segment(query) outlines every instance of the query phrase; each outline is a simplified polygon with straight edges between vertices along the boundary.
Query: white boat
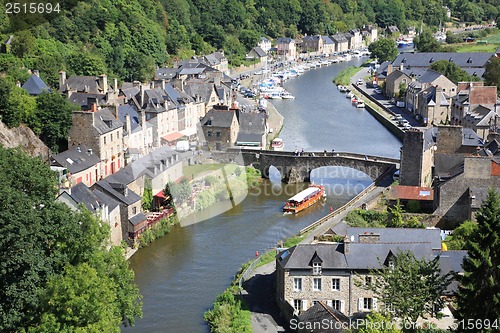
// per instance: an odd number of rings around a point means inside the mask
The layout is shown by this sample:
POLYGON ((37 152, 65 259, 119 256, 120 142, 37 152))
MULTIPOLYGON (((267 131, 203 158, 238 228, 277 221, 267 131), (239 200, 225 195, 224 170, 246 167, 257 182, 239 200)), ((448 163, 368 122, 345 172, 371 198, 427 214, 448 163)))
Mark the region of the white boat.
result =
POLYGON ((347 89, 345 86, 339 85, 337 87, 339 91, 344 93, 348 90, 347 89))
POLYGON ((364 108, 365 106, 365 105, 364 101, 360 99, 360 100, 357 101, 357 103, 356 107, 359 108, 364 108))
POLYGON ((351 98, 355 95, 351 92, 350 92, 346 94, 346 98, 351 98))
POLYGON ((281 98, 284 99, 295 99, 295 98, 291 93, 287 92, 283 92, 281 95, 281 98))
POLYGON ((281 94, 283 93, 279 92, 268 92, 270 93, 265 93, 265 97, 266 95, 268 99, 282 99, 281 94))
POLYGON ((271 149, 277 151, 283 151, 284 147, 284 143, 282 139, 280 138, 275 138, 271 143, 271 149))

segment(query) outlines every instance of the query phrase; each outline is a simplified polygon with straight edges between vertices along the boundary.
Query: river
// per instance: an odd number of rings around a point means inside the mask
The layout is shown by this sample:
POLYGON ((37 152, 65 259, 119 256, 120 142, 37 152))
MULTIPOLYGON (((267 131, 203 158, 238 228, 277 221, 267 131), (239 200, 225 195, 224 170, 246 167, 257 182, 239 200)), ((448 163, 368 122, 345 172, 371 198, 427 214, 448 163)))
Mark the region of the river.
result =
MULTIPOLYGON (((197 219, 204 222, 183 226, 176 226, 168 235, 139 251, 130 260, 143 300, 144 317, 137 320, 135 327, 123 328, 124 332, 192 333, 209 332, 208 327, 203 320, 203 313, 212 306, 214 298, 228 286, 242 263, 253 258, 256 251, 262 252, 275 246, 277 242, 297 233, 301 229, 327 214, 330 208, 339 207, 371 183, 371 179, 364 174, 351 169, 332 167, 316 169, 312 174, 311 180, 326 185, 328 195, 326 203, 314 206, 297 215, 285 215, 280 211, 285 200, 307 185, 303 184, 280 184, 278 174, 274 173, 271 178, 249 192, 244 201, 233 208, 216 205, 200 213, 197 219)), ((272 101, 276 108, 285 118, 283 130, 280 135, 284 140, 286 150, 302 149, 346 151, 391 157, 399 157, 401 142, 376 121, 367 111, 354 108, 346 98, 335 87, 332 80, 339 71, 349 65, 359 65, 363 59, 356 59, 346 63, 336 64, 308 71, 299 77, 285 82, 285 88, 295 96, 295 100, 272 101)))

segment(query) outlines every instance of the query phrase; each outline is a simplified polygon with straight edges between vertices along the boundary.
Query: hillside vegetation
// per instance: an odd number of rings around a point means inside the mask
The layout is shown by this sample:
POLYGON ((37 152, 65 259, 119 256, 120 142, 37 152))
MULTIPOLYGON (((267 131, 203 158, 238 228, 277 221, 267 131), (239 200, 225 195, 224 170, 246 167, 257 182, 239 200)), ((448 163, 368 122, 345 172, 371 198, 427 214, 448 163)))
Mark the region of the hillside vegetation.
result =
POLYGON ((273 38, 303 34, 332 34, 375 23, 381 28, 396 24, 402 32, 406 26, 437 26, 446 20, 445 5, 451 8, 453 16, 465 21, 481 21, 498 18, 500 0, 465 1, 437 0, 274 0, 93 0, 77 1, 65 1, 69 4, 56 15, 50 16, 47 22, 30 25, 28 29, 21 30, 15 25, 16 17, 0 12, 0 35, 2 44, 13 34, 11 55, 0 54, 0 71, 7 72, 12 79, 23 81, 28 77, 25 68, 40 70, 42 79, 53 87, 57 87, 57 72, 63 68, 70 75, 96 75, 104 73, 125 80, 145 80, 151 78, 155 67, 197 54, 205 54, 218 49, 224 49, 231 64, 237 66, 243 62, 245 55, 261 36, 273 38))

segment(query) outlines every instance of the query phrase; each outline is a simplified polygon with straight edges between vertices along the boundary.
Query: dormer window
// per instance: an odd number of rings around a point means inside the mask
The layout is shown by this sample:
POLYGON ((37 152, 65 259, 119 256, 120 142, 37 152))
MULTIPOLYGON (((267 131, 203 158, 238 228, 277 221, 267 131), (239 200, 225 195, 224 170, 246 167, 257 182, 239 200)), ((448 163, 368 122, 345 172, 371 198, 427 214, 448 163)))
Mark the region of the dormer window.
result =
POLYGON ((393 259, 390 259, 388 262, 388 264, 389 268, 393 269, 395 268, 395 264, 393 259))
POLYGON ((321 275, 322 271, 321 263, 319 262, 314 262, 313 265, 313 275, 321 275))

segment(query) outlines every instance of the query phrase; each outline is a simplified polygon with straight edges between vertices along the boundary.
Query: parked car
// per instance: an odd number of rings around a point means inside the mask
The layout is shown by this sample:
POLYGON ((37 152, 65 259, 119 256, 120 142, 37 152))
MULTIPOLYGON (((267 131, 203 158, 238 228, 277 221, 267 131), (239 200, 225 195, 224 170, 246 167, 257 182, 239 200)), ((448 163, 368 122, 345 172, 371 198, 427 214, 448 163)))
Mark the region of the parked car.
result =
POLYGON ((244 97, 249 98, 254 98, 256 96, 255 93, 254 93, 251 91, 247 91, 244 93, 244 97))
POLYGON ((380 88, 376 88, 375 87, 374 92, 378 94, 382 94, 382 90, 380 88))
POLYGON ((358 79, 356 83, 358 86, 361 85, 363 85, 365 83, 364 80, 360 79, 358 79))

